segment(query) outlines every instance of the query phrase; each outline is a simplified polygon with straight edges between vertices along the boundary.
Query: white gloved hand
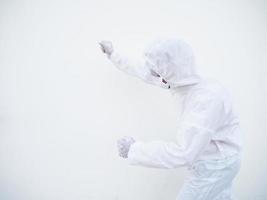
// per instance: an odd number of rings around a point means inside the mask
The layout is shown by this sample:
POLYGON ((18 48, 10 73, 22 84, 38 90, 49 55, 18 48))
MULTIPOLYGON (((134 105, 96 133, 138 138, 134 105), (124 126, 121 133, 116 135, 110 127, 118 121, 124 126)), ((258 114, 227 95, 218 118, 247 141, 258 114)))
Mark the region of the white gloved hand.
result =
POLYGON ((124 158, 128 158, 128 154, 130 147, 134 142, 135 144, 135 140, 131 137, 129 136, 125 136, 123 137, 117 141, 117 144, 119 155, 120 156, 124 158))
POLYGON ((109 58, 113 51, 113 46, 111 41, 103 40, 104 41, 99 42, 99 44, 101 48, 101 49, 103 52, 104 53, 105 53, 109 58))

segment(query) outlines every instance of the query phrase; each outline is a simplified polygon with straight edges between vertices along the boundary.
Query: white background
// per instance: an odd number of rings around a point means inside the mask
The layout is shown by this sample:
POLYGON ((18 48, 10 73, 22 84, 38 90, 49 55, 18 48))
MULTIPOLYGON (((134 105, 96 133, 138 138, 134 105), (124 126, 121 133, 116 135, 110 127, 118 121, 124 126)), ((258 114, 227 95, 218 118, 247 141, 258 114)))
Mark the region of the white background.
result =
POLYGON ((266 119, 267 105, 266 77, 267 73, 267 2, 258 0, 194 1, 179 1, 175 0, 153 1, 136 0, 90 1, 59 0, 53 1, 16 1, 0 0, 0 196, 0 200, 162 200, 174 200, 186 174, 186 169, 162 170, 128 166, 126 162, 117 156, 116 140, 123 135, 133 135, 136 139, 147 141, 160 139, 171 140, 175 137, 175 126, 176 120, 171 97, 168 91, 148 85, 117 70, 100 51, 97 42, 102 39, 113 40, 115 48, 129 55, 139 55, 145 44, 153 39, 160 37, 175 37, 184 38, 194 47, 201 74, 218 79, 228 87, 234 95, 236 109, 240 116, 244 137, 244 152, 242 168, 235 182, 235 195, 242 200, 262 200, 267 199, 266 119))

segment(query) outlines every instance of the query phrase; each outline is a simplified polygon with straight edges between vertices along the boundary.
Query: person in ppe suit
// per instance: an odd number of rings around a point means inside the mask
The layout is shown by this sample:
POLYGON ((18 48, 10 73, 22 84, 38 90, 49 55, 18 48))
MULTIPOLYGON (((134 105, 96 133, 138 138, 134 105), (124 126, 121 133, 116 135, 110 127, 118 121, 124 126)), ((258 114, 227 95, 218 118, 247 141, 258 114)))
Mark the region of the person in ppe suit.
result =
POLYGON ((132 137, 126 136, 117 141, 119 155, 127 160, 129 164, 149 167, 170 169, 180 167, 187 167, 190 173, 180 191, 176 200, 229 200, 233 199, 232 190, 232 182, 240 168, 241 140, 241 132, 238 118, 233 109, 233 105, 231 96, 226 88, 216 81, 200 77, 195 70, 195 61, 193 52, 190 46, 182 40, 176 39, 162 39, 153 42, 147 46, 142 59, 137 62, 130 61, 129 59, 113 49, 111 41, 103 41, 99 43, 102 50, 116 67, 126 73, 139 78, 147 83, 159 86, 170 90, 177 103, 181 105, 181 110, 180 117, 177 121, 178 125, 178 129, 176 135, 176 140, 172 142, 158 141, 145 142, 137 141, 132 137))

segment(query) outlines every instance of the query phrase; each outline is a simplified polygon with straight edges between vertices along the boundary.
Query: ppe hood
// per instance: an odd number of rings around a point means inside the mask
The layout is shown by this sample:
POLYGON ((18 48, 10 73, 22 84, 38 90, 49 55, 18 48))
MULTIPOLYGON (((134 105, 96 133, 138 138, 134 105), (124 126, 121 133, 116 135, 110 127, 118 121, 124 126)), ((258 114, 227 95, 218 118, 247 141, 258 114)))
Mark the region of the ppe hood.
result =
POLYGON ((154 71, 158 74, 165 80, 167 81, 171 88, 177 87, 194 84, 199 82, 200 78, 197 74, 195 70, 195 60, 193 52, 191 47, 187 43, 182 40, 176 39, 162 39, 160 40, 156 40, 146 47, 144 54, 144 58, 151 68, 154 71))

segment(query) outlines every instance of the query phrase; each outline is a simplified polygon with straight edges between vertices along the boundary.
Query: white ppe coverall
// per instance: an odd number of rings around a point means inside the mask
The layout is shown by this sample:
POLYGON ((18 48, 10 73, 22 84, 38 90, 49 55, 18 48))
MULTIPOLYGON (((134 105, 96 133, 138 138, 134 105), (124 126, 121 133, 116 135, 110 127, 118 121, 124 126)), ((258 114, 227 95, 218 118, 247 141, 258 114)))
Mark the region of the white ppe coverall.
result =
POLYGON ((144 81, 170 90, 172 94, 182 108, 179 120, 177 118, 178 128, 176 135, 176 140, 172 142, 156 141, 146 142, 137 141, 131 145, 127 159, 130 164, 156 168, 175 168, 183 166, 187 167, 190 173, 178 195, 176 200, 211 200, 232 199, 232 194, 231 189, 233 180, 239 170, 240 164, 241 139, 239 121, 233 110, 231 94, 218 82, 200 77, 196 72, 193 52, 190 46, 182 40, 174 39, 161 39, 153 42, 146 48, 143 59, 139 62, 132 62, 126 57, 115 51, 109 57, 115 66, 121 70, 131 75, 138 77, 144 81))

